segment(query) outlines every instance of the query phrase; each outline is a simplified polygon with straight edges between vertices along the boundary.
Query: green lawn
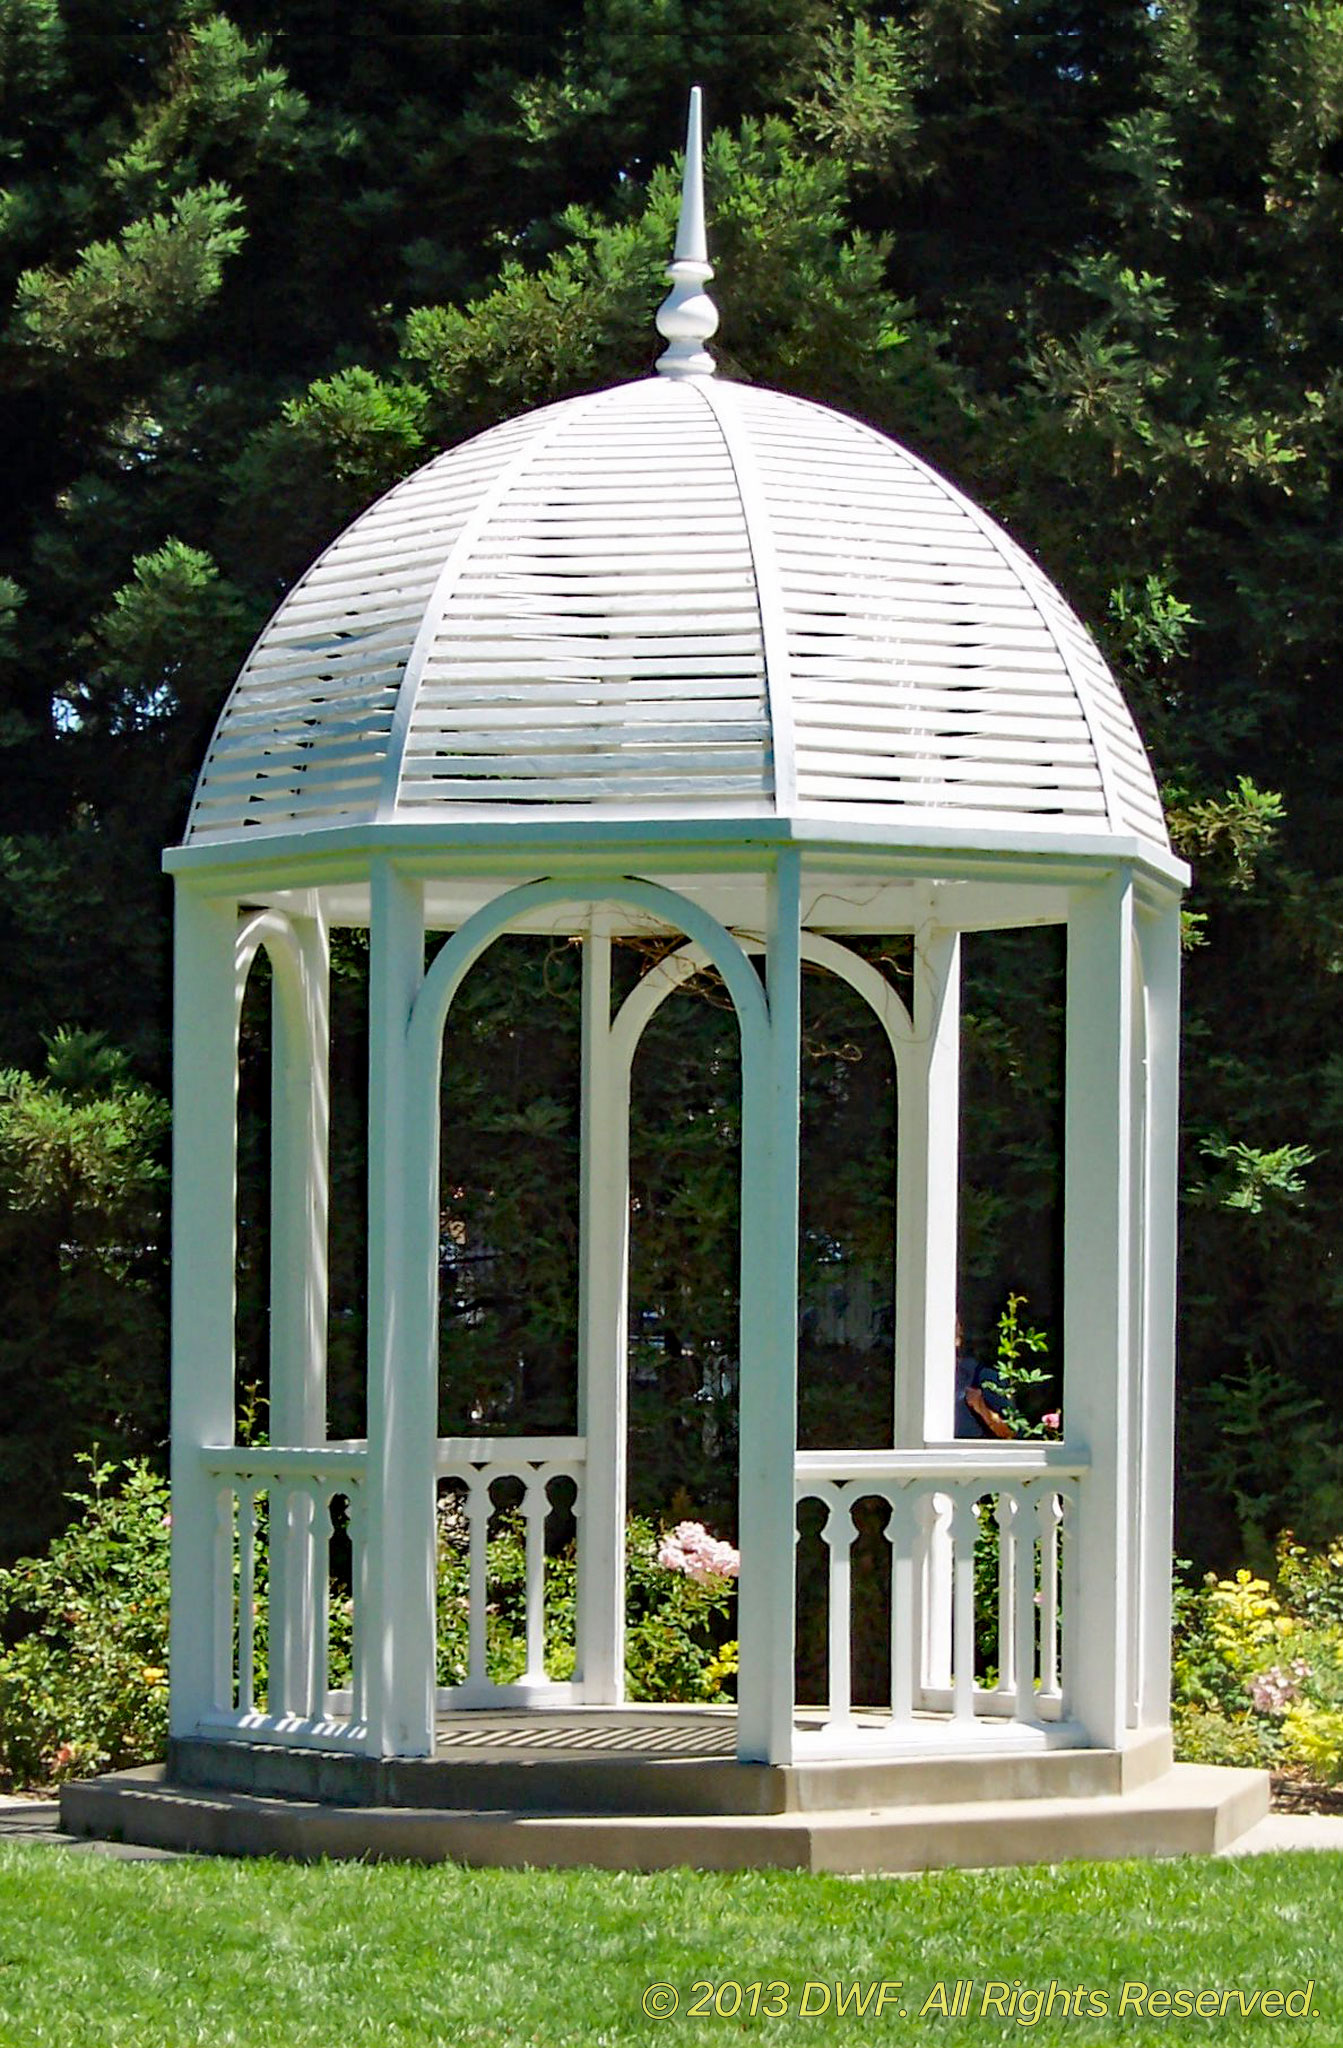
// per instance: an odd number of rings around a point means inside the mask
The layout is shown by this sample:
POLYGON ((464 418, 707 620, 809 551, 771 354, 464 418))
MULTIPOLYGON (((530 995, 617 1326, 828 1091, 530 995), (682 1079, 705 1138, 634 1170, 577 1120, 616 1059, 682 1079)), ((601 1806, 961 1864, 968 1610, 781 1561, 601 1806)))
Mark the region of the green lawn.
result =
POLYGON ((779 1874, 650 1876, 198 1861, 139 1864, 14 1844, 0 1850, 0 2042, 20 2048, 182 2048, 198 2043, 278 2048, 341 2048, 345 2042, 464 2044, 726 2044, 735 2040, 877 2043, 941 2039, 959 2044, 1024 2040, 1343 2042, 1343 1961, 1338 1948, 1343 1855, 1278 1856, 852 1880, 779 1874), (1294 1991, 1314 1978, 1313 2018, 1217 2016, 1184 2018, 1118 2010, 1125 1983, 1160 1991, 1294 1991), (1023 2025, 1019 2010, 980 2011, 988 1980, 1030 1991, 1079 1986, 1109 2001, 1105 2016, 1054 2016, 1023 2025), (673 2018, 646 2018, 640 2002, 650 1984, 674 1986, 680 2007, 673 2018), (740 2013, 733 1988, 714 1990, 723 2013, 687 2014, 705 1985, 743 1988, 740 2013), (938 1985, 950 2005, 957 1981, 971 1980, 967 2017, 940 2012, 938 1985), (902 1982, 878 2020, 871 1986, 902 1982), (869 2008, 836 2015, 835 1988, 869 2008))

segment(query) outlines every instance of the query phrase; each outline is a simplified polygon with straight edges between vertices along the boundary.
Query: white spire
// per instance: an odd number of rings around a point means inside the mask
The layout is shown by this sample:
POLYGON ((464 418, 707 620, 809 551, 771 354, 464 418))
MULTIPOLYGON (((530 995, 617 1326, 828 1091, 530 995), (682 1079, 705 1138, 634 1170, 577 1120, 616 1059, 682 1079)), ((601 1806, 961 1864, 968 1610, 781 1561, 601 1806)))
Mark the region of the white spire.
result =
POLYGON ((676 377, 714 374, 715 362, 703 345, 717 330, 719 313, 703 287, 715 274, 707 258, 702 165, 701 89, 697 86, 691 88, 684 165, 681 209, 673 260, 666 273, 673 288, 658 310, 655 324, 669 345, 655 364, 659 374, 676 377))

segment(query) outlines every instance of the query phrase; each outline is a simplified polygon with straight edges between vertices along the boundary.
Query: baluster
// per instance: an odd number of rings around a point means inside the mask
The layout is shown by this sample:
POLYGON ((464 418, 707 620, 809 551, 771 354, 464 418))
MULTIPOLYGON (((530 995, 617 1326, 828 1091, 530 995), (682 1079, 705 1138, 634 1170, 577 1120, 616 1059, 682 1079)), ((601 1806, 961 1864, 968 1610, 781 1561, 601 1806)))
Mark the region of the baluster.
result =
POLYGON ((1016 1679, 1015 1719, 1020 1723, 1034 1725, 1038 1723, 1036 1680, 1037 1579, 1036 1552, 1038 1499, 1034 1493, 1024 1486, 1018 1494, 1018 1520, 1019 1538, 1016 1561, 1017 1578, 1016 1679))
POLYGON ((998 1534, 997 1646, 995 1659, 997 1670, 996 1692, 1008 1698, 1016 1691, 1015 1643, 1017 1631, 1016 1593, 1019 1581, 1019 1561, 1017 1557, 1017 1532, 1020 1520, 1018 1494, 1004 1485, 999 1491, 994 1504, 993 1517, 998 1534))
POLYGON ((831 1725, 847 1723, 851 1718, 851 1550, 857 1531, 847 1502, 838 1492, 833 1501, 822 1533, 829 1552, 828 1589, 828 1718, 831 1725))
POLYGON ((1076 1527, 1077 1516, 1086 1511, 1085 1502, 1080 1502, 1074 1484, 1060 1489, 1057 1495, 1058 1529, 1061 1554, 1061 1610, 1058 1619, 1060 1714, 1062 1718, 1070 1718, 1079 1642, 1079 1567, 1076 1527))
POLYGON ((953 1722, 963 1725, 974 1723, 975 1586, 974 1581, 976 1535, 979 1524, 977 1499, 964 1487, 958 1488, 953 1498, 951 1529, 953 1564, 953 1722))
POLYGON ((298 1499, 299 1519, 304 1567, 301 1580, 305 1631, 299 1665, 304 1692, 299 1708, 305 1717, 325 1713, 330 1671, 330 1600, 331 1544, 336 1481, 323 1483, 315 1473, 298 1499))
POLYGON ((487 1555, 488 1525, 492 1506, 488 1468, 474 1467, 470 1474, 467 1510, 469 1533, 468 1627, 469 1631, 468 1682, 474 1687, 483 1687, 487 1682, 487 1555))
POLYGON ((213 1703, 220 1712, 232 1712, 235 1702, 235 1658, 234 1647, 235 1605, 233 1564, 234 1560, 236 1495, 232 1484, 223 1484, 216 1495, 216 1519, 214 1541, 213 1608, 213 1703))
POLYGON ((364 1506, 361 1481, 352 1477, 348 1483, 348 1526, 351 1550, 352 1633, 351 1654, 351 1719, 362 1724, 367 1720, 367 1659, 364 1639, 367 1584, 367 1555, 364 1506))
POLYGON ((897 1486, 886 1496, 891 1506, 885 1533, 891 1548, 891 1606, 890 1617, 891 1687, 891 1717, 893 1729, 912 1722, 916 1665, 916 1630, 918 1624, 915 1551, 918 1535, 918 1504, 908 1486, 897 1486))
POLYGON ((526 1664, 522 1683, 530 1685, 541 1684, 546 1680, 544 1629, 545 1603, 545 1523, 549 1505, 546 1481, 538 1469, 527 1481, 524 1497, 526 1595, 525 1601, 526 1664))
POLYGON ((238 1711, 244 1715, 255 1711, 255 1543, 257 1486, 252 1482, 242 1480, 238 1484, 239 1526, 238 1660, 238 1711))
POLYGON ((942 1692, 951 1688, 953 1587, 951 1525, 954 1502, 947 1492, 939 1490, 924 1498, 921 1511, 922 1553, 920 1564, 920 1591, 922 1607, 920 1622, 920 1661, 923 1687, 942 1692))
POLYGON ((1062 1501, 1057 1491, 1050 1490, 1041 1497, 1037 1511, 1040 1523, 1040 1589, 1041 1593, 1040 1696, 1056 1701, 1061 1698, 1059 1640, 1059 1577, 1062 1501))

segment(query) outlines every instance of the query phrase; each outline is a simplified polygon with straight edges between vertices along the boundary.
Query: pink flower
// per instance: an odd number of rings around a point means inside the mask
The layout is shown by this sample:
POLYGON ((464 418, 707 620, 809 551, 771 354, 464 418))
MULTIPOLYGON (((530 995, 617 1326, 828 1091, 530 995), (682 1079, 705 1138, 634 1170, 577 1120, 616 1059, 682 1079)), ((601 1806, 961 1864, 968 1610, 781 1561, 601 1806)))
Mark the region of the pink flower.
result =
POLYGON ((1043 1428, 1057 1433, 1061 1431, 1062 1423, 1061 1410, 1054 1410, 1044 1414, 1041 1419, 1043 1428))
POLYGON ((1309 1667, 1304 1660, 1296 1660, 1289 1671, 1285 1671, 1279 1666, 1272 1667, 1256 1676, 1250 1683, 1250 1696, 1253 1707, 1258 1712, 1274 1716, 1284 1715, 1290 1703, 1299 1696, 1300 1680, 1309 1675, 1309 1667))
POLYGON ((666 1569, 679 1572, 701 1585, 737 1577, 740 1569, 740 1554, 733 1545, 710 1535, 703 1525, 695 1522, 682 1522, 671 1532, 663 1536, 657 1552, 657 1562, 666 1569))

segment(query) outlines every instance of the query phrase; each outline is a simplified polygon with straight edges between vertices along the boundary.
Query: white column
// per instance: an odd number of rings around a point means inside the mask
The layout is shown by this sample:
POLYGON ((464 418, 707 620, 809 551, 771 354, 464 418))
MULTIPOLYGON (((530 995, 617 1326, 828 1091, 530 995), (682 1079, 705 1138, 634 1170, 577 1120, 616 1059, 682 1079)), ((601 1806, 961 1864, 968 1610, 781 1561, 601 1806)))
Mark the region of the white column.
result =
POLYGON ((234 968, 236 905, 199 896, 179 880, 175 896, 172 1242, 172 1484, 171 1725, 174 1735, 190 1735, 211 1707, 228 1708, 230 1700, 215 1697, 214 1645, 226 1602, 232 1602, 232 1576, 217 1576, 215 1485, 200 1471, 199 1446, 232 1444, 234 1424, 237 1049, 234 968))
MULTIPOLYGON (((960 1082, 960 934, 927 926, 914 937, 913 1041, 898 1053, 895 1339, 895 1445, 913 1449, 954 1436, 954 1375, 958 1248, 960 1082)), ((920 1646, 916 1666, 928 1687, 949 1688, 952 1675, 953 1554, 948 1497, 938 1495, 934 1513, 920 1527, 921 1548, 915 1582, 920 1611, 903 1625, 918 1629, 920 1646)))
POLYGON ((1133 900, 1131 876, 1121 872, 1073 894, 1068 921, 1065 1166, 1064 1409, 1068 1439, 1088 1447, 1091 1463, 1080 1490, 1079 1512, 1073 1533, 1077 1605, 1063 1616, 1065 1658, 1074 1715, 1085 1725, 1093 1747, 1118 1747, 1126 1725, 1129 1578, 1132 1175, 1133 900))
MULTIPOLYGON (((273 958, 270 1322, 270 1430, 275 1444, 296 1446, 323 1442, 326 1434, 327 1236, 329 1096, 329 942, 324 917, 290 918, 294 942, 291 965, 273 958)), ((271 1706, 307 1716, 324 1708, 325 1644, 319 1641, 317 1623, 326 1610, 318 1575, 327 1569, 325 1533, 310 1497, 296 1492, 285 1515, 277 1498, 271 1502, 270 1667, 271 1706)))
POLYGON ((1143 1213, 1145 1304, 1140 1427, 1142 1431, 1142 1481, 1136 1516, 1141 1545, 1139 1572, 1139 1726, 1160 1729, 1169 1723, 1170 1685, 1174 1390, 1178 1185, 1180 906, 1173 897, 1159 911, 1138 916, 1137 930, 1146 996, 1146 1146, 1143 1213))
POLYGON ((439 1103, 409 1101, 406 1031, 424 968, 423 888, 384 859, 373 866, 371 898, 368 1279, 368 1682, 370 1747, 383 1756, 431 1755, 434 1732, 434 1475, 437 1433, 437 1352, 433 1310, 437 1276, 437 1188, 426 1158, 435 1152, 439 1103))
POLYGON ((913 1448, 954 1436, 954 1373, 958 1224, 960 1085, 960 934, 935 928, 916 935, 914 960, 913 1043, 900 1054, 897 1145, 896 1273, 895 1301, 896 1447, 913 1448))
POLYGON ((795 1604, 794 1465, 796 1447, 800 1077, 800 855, 791 850, 781 853, 769 890, 766 942, 769 1030, 764 1061, 745 1055, 743 1065, 739 1513, 742 1559, 739 1601, 740 1664, 737 1750, 741 1761, 791 1762, 793 1737, 795 1604))
POLYGON ((586 1443, 579 1527, 578 1602, 578 1671, 586 1704, 616 1704, 624 1697, 624 1627, 627 1392, 628 1184, 629 1062, 615 1055, 611 1030, 611 918, 598 906, 593 912, 583 949, 579 1295, 579 1431, 586 1443))

